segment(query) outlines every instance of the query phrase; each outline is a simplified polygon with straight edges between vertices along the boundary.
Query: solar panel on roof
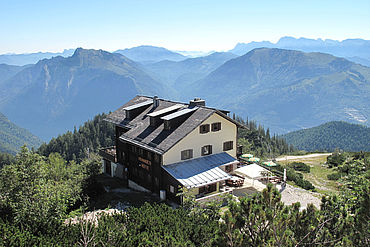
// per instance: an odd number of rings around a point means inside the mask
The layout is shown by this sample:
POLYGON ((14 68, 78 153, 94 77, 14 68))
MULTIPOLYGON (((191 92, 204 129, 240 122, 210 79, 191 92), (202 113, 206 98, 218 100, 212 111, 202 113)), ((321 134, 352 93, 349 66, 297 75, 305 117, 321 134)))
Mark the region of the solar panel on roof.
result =
POLYGON ((187 108, 171 114, 167 115, 163 117, 160 118, 163 120, 167 120, 167 121, 178 117, 189 113, 194 111, 198 109, 198 107, 193 107, 195 108, 187 108))
POLYGON ((154 117, 159 116, 164 114, 181 108, 182 107, 184 106, 180 104, 177 104, 160 110, 158 111, 157 111, 147 114, 147 116, 152 117, 154 117))
POLYGON ((146 101, 136 104, 123 108, 125 110, 132 110, 142 107, 152 104, 153 104, 153 100, 150 100, 146 101))

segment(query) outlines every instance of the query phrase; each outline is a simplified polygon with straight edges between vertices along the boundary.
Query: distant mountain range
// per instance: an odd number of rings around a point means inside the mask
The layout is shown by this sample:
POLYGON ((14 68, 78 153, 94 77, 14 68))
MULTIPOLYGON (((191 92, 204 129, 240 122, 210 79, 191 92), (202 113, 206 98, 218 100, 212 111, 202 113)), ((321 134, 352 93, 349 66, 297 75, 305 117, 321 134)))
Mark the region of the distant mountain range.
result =
POLYGON ((263 48, 255 49, 240 57, 231 53, 214 53, 205 57, 191 58, 177 55, 163 48, 145 46, 125 50, 127 53, 136 54, 136 62, 123 55, 99 50, 87 50, 79 48, 69 57, 59 56, 42 60, 33 65, 23 67, 4 65, 0 65, 0 109, 12 122, 27 129, 45 140, 78 126, 98 113, 112 111, 137 94, 154 95, 175 100, 187 101, 195 97, 205 98, 208 106, 212 106, 227 109, 243 117, 249 117, 270 128, 271 132, 282 134, 294 130, 315 126, 332 120, 342 120, 369 125, 370 109, 370 68, 356 64, 345 59, 322 53, 307 53, 299 51, 271 48, 263 48), (168 59, 160 62, 149 62, 157 60, 168 59), (168 61, 171 59, 181 59, 181 61, 168 61))
POLYGON ((8 120, 4 115, 0 113, 0 152, 16 154, 25 143, 29 149, 33 147, 37 148, 41 145, 42 141, 37 137, 32 134, 28 131, 24 129, 19 127, 13 123, 8 120))
POLYGON ((0 64, 4 63, 10 65, 14 65, 21 66, 29 64, 34 64, 43 59, 59 56, 67 57, 72 55, 73 54, 75 49, 67 49, 60 53, 46 52, 31 53, 21 54, 6 54, 0 55, 0 64))
POLYGON ((183 86, 185 81, 187 85, 188 83, 193 82, 200 79, 200 78, 204 77, 230 59, 237 57, 237 55, 231 53, 221 52, 216 52, 204 57, 190 58, 178 62, 172 61, 167 60, 154 63, 150 63, 145 65, 145 67, 148 71, 152 72, 154 77, 170 85, 175 86, 177 90, 183 86))
POLYGON ((294 130, 315 126, 322 123, 334 120, 344 120, 369 124, 370 109, 369 105, 370 99, 370 68, 356 64, 345 59, 322 53, 306 53, 298 51, 278 49, 259 48, 255 49, 244 55, 228 61, 204 78, 186 86, 187 91, 183 91, 183 95, 195 95, 205 98, 209 105, 222 108, 228 109, 244 117, 248 116, 268 127, 274 132, 283 133, 294 130))
POLYGON ((232 50, 228 51, 238 55, 243 55, 248 52, 256 48, 277 48, 284 49, 297 50, 307 52, 318 52, 327 53, 338 57, 342 57, 346 58, 351 61, 370 67, 370 41, 361 39, 348 39, 341 41, 332 40, 328 39, 324 40, 320 39, 313 39, 301 38, 297 39, 292 37, 283 37, 276 43, 272 43, 268 41, 245 43, 238 43, 232 50))
MULTIPOLYGON (((325 40, 319 39, 295 38, 286 36, 288 37, 282 37, 276 44, 269 41, 243 43, 239 43, 232 49, 228 52, 238 55, 238 56, 243 55, 252 50, 258 48, 275 48, 297 50, 307 52, 318 52, 327 53, 336 56, 345 58, 351 61, 370 67, 370 41, 361 39, 348 39, 341 41, 327 39, 325 40)), ((216 52, 190 51, 172 51, 162 47, 144 45, 142 46, 117 50, 116 53, 119 53, 136 62, 145 64, 148 63, 154 63, 166 60, 173 61, 181 61, 189 58, 204 57, 216 52)), ((0 55, 0 64, 3 63, 10 65, 15 65, 22 66, 28 64, 34 64, 43 59, 59 56, 67 57, 72 55, 75 49, 69 49, 59 53, 47 52, 43 52, 24 54, 6 54, 0 55)))
POLYGON ((119 54, 106 52, 101 50, 87 50, 79 48, 71 57, 57 57, 42 60, 34 65, 24 69, 6 81, 0 84, 0 111, 17 124, 27 128, 46 141, 56 135, 81 124, 98 113, 112 111, 137 94, 158 95, 164 97, 169 97, 169 90, 146 74, 140 65, 119 54))
POLYGON ((157 62, 165 60, 174 61, 180 61, 186 59, 187 57, 179 53, 177 53, 161 47, 149 46, 140 46, 136 47, 126 49, 114 51, 117 53, 121 54, 134 61, 142 63, 150 63, 157 62))
POLYGON ((291 132, 282 136, 282 137, 286 139, 288 143, 293 145, 300 150, 313 151, 333 151, 337 148, 347 151, 370 151, 370 127, 356 124, 353 124, 341 121, 332 121, 334 122, 329 122, 316 127, 291 132))

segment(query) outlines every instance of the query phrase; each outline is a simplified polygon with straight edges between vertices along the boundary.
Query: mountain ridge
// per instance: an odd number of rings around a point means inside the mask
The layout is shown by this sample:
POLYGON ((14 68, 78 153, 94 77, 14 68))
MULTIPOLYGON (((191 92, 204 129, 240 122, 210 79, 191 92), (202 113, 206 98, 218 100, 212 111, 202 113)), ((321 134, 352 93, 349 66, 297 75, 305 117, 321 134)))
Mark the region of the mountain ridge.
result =
POLYGON ((370 40, 356 39, 348 39, 341 41, 327 39, 323 40, 321 39, 295 38, 286 36, 281 38, 275 43, 268 41, 255 42, 245 43, 239 43, 232 49, 228 51, 238 55, 243 55, 248 52, 256 48, 275 48, 295 50, 306 52, 318 52, 327 53, 339 57, 343 57, 353 62, 359 63, 365 66, 370 66, 370 40))
POLYGON ((165 49, 167 48, 146 45, 142 45, 142 46, 133 47, 115 51, 114 53, 118 53, 125 56, 130 59, 134 61, 142 63, 146 63, 157 62, 165 60, 176 61, 180 61, 186 59, 187 57, 179 53, 165 49))
POLYGON ((231 53, 221 52, 216 52, 209 55, 202 57, 190 58, 180 61, 172 61, 166 60, 154 63, 149 63, 144 66, 146 69, 155 74, 156 77, 172 86, 180 87, 184 86, 185 87, 190 83, 199 79, 205 76, 209 73, 214 70, 225 62, 233 58, 237 57, 237 55, 231 53))
POLYGON ((75 49, 66 49, 62 52, 41 52, 33 53, 13 54, 0 54, 0 64, 4 63, 9 65, 13 65, 22 66, 30 64, 35 64, 39 61, 43 59, 49 59, 53 57, 60 56, 66 57, 71 56, 74 52, 75 49))
POLYGON ((328 54, 320 53, 311 53, 273 48, 257 48, 246 54, 228 61, 200 81, 195 82, 185 94, 194 93, 206 99, 209 103, 221 108, 227 108, 240 115, 249 117, 274 130, 271 132, 282 133, 305 127, 309 127, 333 120, 353 120, 344 109, 353 109, 363 116, 367 125, 370 114, 368 107, 370 100, 370 68, 353 63, 343 58, 338 58, 328 54), (310 116, 309 120, 306 116, 310 116))
POLYGON ((0 85, 0 111, 4 112, 10 120, 21 126, 25 126, 45 140, 81 124, 86 120, 102 112, 107 112, 118 107, 124 102, 138 94, 160 95, 167 96, 167 90, 161 83, 154 80, 141 69, 140 65, 120 54, 112 53, 101 50, 89 50, 77 48, 72 56, 65 58, 60 56, 49 59, 40 60, 37 64, 23 70, 5 82, 0 85))

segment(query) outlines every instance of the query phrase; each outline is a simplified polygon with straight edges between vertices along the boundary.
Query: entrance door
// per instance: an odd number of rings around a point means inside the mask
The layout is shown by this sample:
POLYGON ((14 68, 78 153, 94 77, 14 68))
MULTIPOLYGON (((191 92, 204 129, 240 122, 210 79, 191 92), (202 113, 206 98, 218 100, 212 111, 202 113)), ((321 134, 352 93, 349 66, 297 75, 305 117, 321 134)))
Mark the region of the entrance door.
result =
POLYGON ((105 173, 109 175, 110 176, 112 176, 111 171, 111 162, 106 160, 104 160, 105 166, 105 173))

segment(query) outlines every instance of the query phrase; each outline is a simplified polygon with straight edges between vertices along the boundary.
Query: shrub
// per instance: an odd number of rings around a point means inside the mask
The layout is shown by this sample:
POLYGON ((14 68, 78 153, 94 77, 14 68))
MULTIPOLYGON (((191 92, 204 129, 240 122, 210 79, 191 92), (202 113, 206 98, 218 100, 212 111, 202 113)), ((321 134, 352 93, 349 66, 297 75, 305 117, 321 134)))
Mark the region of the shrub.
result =
POLYGON ((327 178, 330 180, 335 180, 335 181, 341 178, 342 176, 342 174, 337 172, 338 173, 334 173, 327 175, 327 178))
POLYGON ((308 181, 303 179, 299 179, 295 181, 294 181, 297 185, 307 190, 312 190, 316 188, 308 181))
POLYGON ((308 173, 310 172, 310 166, 302 162, 294 162, 289 165, 289 166, 293 168, 294 170, 303 172, 308 173))
POLYGON ((332 154, 333 155, 327 157, 327 161, 329 168, 336 167, 342 164, 346 159, 345 154, 337 153, 336 153, 332 154))

